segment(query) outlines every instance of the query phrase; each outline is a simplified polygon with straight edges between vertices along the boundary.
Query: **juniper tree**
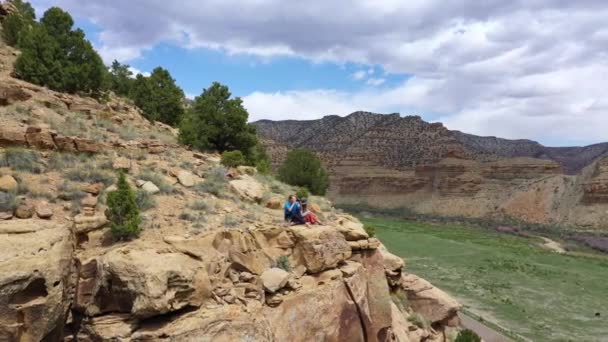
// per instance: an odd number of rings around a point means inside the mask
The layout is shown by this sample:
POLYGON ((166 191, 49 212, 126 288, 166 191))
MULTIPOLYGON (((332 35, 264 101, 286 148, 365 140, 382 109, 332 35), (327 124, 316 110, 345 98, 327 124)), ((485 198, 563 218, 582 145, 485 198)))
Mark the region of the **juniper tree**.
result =
POLYGON ((111 226, 111 232, 115 239, 126 239, 138 236, 140 232, 140 227, 141 219, 139 215, 139 210, 136 202, 136 198, 135 194, 127 182, 126 178, 124 173, 120 171, 117 184, 117 190, 109 193, 106 202, 108 207, 105 214, 109 221, 111 226))

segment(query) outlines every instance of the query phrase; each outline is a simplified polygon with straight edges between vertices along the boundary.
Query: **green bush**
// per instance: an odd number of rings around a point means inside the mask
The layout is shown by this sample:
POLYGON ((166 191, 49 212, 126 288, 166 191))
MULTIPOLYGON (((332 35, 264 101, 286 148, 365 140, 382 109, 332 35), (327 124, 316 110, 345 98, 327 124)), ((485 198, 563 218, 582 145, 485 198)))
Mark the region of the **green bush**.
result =
POLYGON ((324 195, 329 185, 329 180, 328 175, 322 165, 320 160, 312 151, 300 149, 295 149, 288 152, 286 160, 279 169, 279 180, 295 186, 306 187, 315 195, 324 195))
POLYGON ((32 29, 26 30, 19 38, 19 46, 22 52, 15 62, 14 71, 17 77, 42 86, 46 86, 54 90, 71 93, 81 92, 95 96, 99 96, 104 89, 108 72, 101 58, 89 41, 85 39, 85 34, 81 29, 72 30, 74 23, 72 17, 66 12, 57 7, 52 7, 46 11, 38 24, 33 25, 32 29))
POLYGON ((183 144, 189 145, 196 149, 204 151, 216 150, 220 152, 239 150, 249 159, 254 152, 254 148, 258 145, 255 127, 247 123, 248 114, 240 98, 231 98, 231 94, 227 86, 214 82, 210 88, 206 89, 200 96, 196 97, 191 107, 186 112, 180 125, 179 141, 183 144))
POLYGON ((465 330, 460 331, 456 339, 455 338, 455 342, 481 342, 481 338, 473 331, 468 329, 463 329, 465 330))
POLYGON ((160 67, 154 69, 149 77, 138 74, 132 85, 130 93, 130 97, 138 107, 142 109, 146 118, 151 121, 159 121, 172 126, 178 125, 182 118, 184 111, 183 102, 184 94, 182 89, 177 86, 169 71, 160 67))
POLYGON ((63 183, 59 185, 57 190, 59 191, 58 197, 63 200, 69 201, 76 200, 80 200, 88 195, 78 187, 72 183, 68 181, 64 181, 63 183))
POLYGON ((41 156, 38 152, 30 150, 19 148, 8 148, 4 153, 3 159, 0 164, 4 166, 10 167, 15 170, 38 174, 42 173, 44 170, 44 166, 41 160, 41 156))
POLYGON ((121 172, 118 177, 117 190, 107 194, 107 204, 106 215, 111 225, 111 232, 115 239, 127 239, 138 236, 140 232, 140 227, 141 219, 139 214, 139 210, 137 206, 135 194, 127 182, 125 175, 121 172))
POLYGON ((375 226, 368 225, 364 225, 364 229, 368 235, 370 237, 374 237, 376 234, 376 230, 375 226))
POLYGON ((237 150, 233 151, 226 151, 222 153, 221 160, 221 165, 222 165, 226 167, 233 168, 246 164, 245 158, 242 152, 237 150))
POLYGON ((110 70, 110 89, 117 95, 125 97, 129 95, 134 83, 133 73, 131 71, 129 65, 119 63, 117 60, 114 60, 111 65, 110 70))
POLYGON ((296 195, 296 198, 300 199, 304 198, 308 198, 310 195, 310 194, 309 190, 305 187, 299 187, 297 191, 295 195, 296 195))
POLYGON ((156 207, 156 202, 152 194, 148 193, 148 192, 141 189, 138 189, 135 193, 135 199, 137 206, 138 207, 140 211, 145 211, 152 208, 156 207))
POLYGON ((265 175, 270 174, 271 170, 271 164, 269 160, 267 159, 263 159, 258 161, 255 163, 256 170, 257 168, 258 173, 265 175))
POLYGON ((199 200, 189 204, 188 207, 193 210, 202 211, 207 211, 209 208, 209 206, 205 201, 199 200))
POLYGON ((69 180, 74 181, 89 183, 102 183, 107 186, 114 183, 115 177, 110 173, 101 169, 97 168, 90 164, 86 164, 78 166, 77 168, 70 169, 66 172, 66 176, 69 180))
POLYGON ((289 259, 287 256, 283 255, 284 256, 280 256, 276 261, 276 267, 282 269, 287 272, 291 272, 291 268, 289 259))

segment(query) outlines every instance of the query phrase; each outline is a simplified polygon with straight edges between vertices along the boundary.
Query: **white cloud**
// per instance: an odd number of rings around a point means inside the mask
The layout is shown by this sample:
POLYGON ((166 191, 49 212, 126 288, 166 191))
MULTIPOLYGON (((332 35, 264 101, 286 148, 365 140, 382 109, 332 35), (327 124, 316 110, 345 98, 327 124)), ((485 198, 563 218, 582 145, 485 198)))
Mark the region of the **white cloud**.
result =
POLYGON ((383 85, 381 84, 385 83, 386 79, 382 78, 369 78, 366 83, 369 85, 376 86, 383 85))
POLYGON ((357 80, 361 80, 366 77, 366 72, 362 70, 360 70, 355 72, 350 76, 354 79, 357 80))
MULTIPOLYGON (((266 99, 281 101, 281 107, 287 110, 280 118, 289 118, 292 113, 321 116, 332 112, 344 114, 349 110, 379 107, 375 97, 361 98, 366 94, 395 100, 397 108, 414 108, 423 114, 432 112, 452 127, 479 134, 534 138, 549 141, 598 141, 607 139, 598 127, 608 127, 604 89, 608 62, 608 31, 605 24, 608 12, 605 0, 558 1, 552 0, 486 0, 445 1, 439 0, 383 1, 361 0, 312 0, 303 2, 272 0, 185 0, 172 7, 162 0, 103 1, 57 0, 34 0, 35 7, 61 6, 77 16, 88 18, 102 28, 100 52, 106 61, 115 58, 124 62, 141 56, 142 52, 162 42, 172 43, 187 48, 202 47, 221 50, 231 54, 243 54, 262 57, 291 56, 310 60, 363 65, 361 72, 367 73, 367 66, 379 66, 388 73, 414 75, 406 84, 370 94, 366 92, 346 93, 324 90, 308 92, 254 93, 249 96, 249 104, 258 113, 276 111, 275 104, 266 99), (309 98, 310 93, 328 97, 320 99, 309 98)), ((364 80, 373 75, 369 73, 358 78, 364 80)))
POLYGON ((131 71, 133 75, 131 76, 134 78, 139 74, 141 74, 146 77, 148 77, 151 75, 150 72, 148 72, 142 71, 134 67, 130 66, 129 69, 129 71, 131 71))

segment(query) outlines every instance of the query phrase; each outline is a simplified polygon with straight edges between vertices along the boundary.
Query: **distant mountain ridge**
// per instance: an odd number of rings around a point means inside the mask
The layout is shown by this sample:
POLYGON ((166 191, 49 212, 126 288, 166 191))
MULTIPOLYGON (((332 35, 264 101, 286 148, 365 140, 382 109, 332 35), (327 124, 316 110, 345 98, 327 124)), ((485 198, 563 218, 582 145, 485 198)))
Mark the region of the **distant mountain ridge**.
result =
POLYGON ((401 116, 397 114, 379 114, 359 111, 344 117, 333 115, 316 120, 299 121, 295 120, 276 121, 262 120, 255 122, 260 136, 291 148, 306 148, 319 152, 332 153, 360 153, 362 148, 379 155, 367 156, 384 166, 400 168, 413 166, 422 163, 435 162, 444 157, 453 156, 479 160, 494 160, 500 158, 527 157, 552 160, 560 164, 566 174, 575 174, 601 157, 608 155, 608 142, 581 147, 547 147, 535 141, 526 139, 514 140, 492 137, 477 136, 446 128, 440 123, 427 123, 418 116, 401 116))

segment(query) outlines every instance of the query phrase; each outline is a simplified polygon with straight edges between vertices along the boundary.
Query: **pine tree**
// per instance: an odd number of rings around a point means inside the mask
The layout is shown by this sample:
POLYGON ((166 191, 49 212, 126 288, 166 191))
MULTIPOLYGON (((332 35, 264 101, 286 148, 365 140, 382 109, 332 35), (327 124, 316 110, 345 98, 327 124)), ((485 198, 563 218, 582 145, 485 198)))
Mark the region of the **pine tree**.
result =
POLYGON ((107 197, 107 203, 108 207, 105 214, 110 222, 112 235, 117 239, 126 239, 138 236, 140 232, 140 226, 141 220, 139 214, 139 210, 137 206, 135 194, 127 182, 124 173, 121 172, 118 177, 117 190, 109 193, 107 197))
POLYGON ((129 65, 119 63, 117 60, 114 60, 110 68, 110 89, 116 94, 120 96, 129 96, 134 83, 133 74, 129 69, 129 65))
POLYGON ((15 73, 21 78, 27 81, 48 87, 54 90, 72 93, 81 92, 96 96, 106 87, 107 71, 101 58, 93 48, 90 42, 86 40, 84 32, 80 29, 72 30, 73 20, 69 14, 56 6, 47 10, 41 20, 40 24, 25 32, 20 38, 19 43, 22 53, 15 63, 15 73))
POLYGON ((152 121, 159 121, 172 126, 179 124, 184 112, 183 102, 184 95, 183 90, 177 86, 169 71, 160 67, 156 67, 148 78, 141 75, 137 76, 132 88, 130 96, 136 105, 142 109, 146 118, 152 121))
POLYGON ((240 98, 232 98, 228 87, 216 82, 195 99, 193 105, 186 113, 180 127, 179 140, 184 144, 190 145, 199 150, 216 150, 220 152, 237 150, 241 151, 251 163, 254 149, 258 144, 255 127, 247 123, 248 114, 240 98))

